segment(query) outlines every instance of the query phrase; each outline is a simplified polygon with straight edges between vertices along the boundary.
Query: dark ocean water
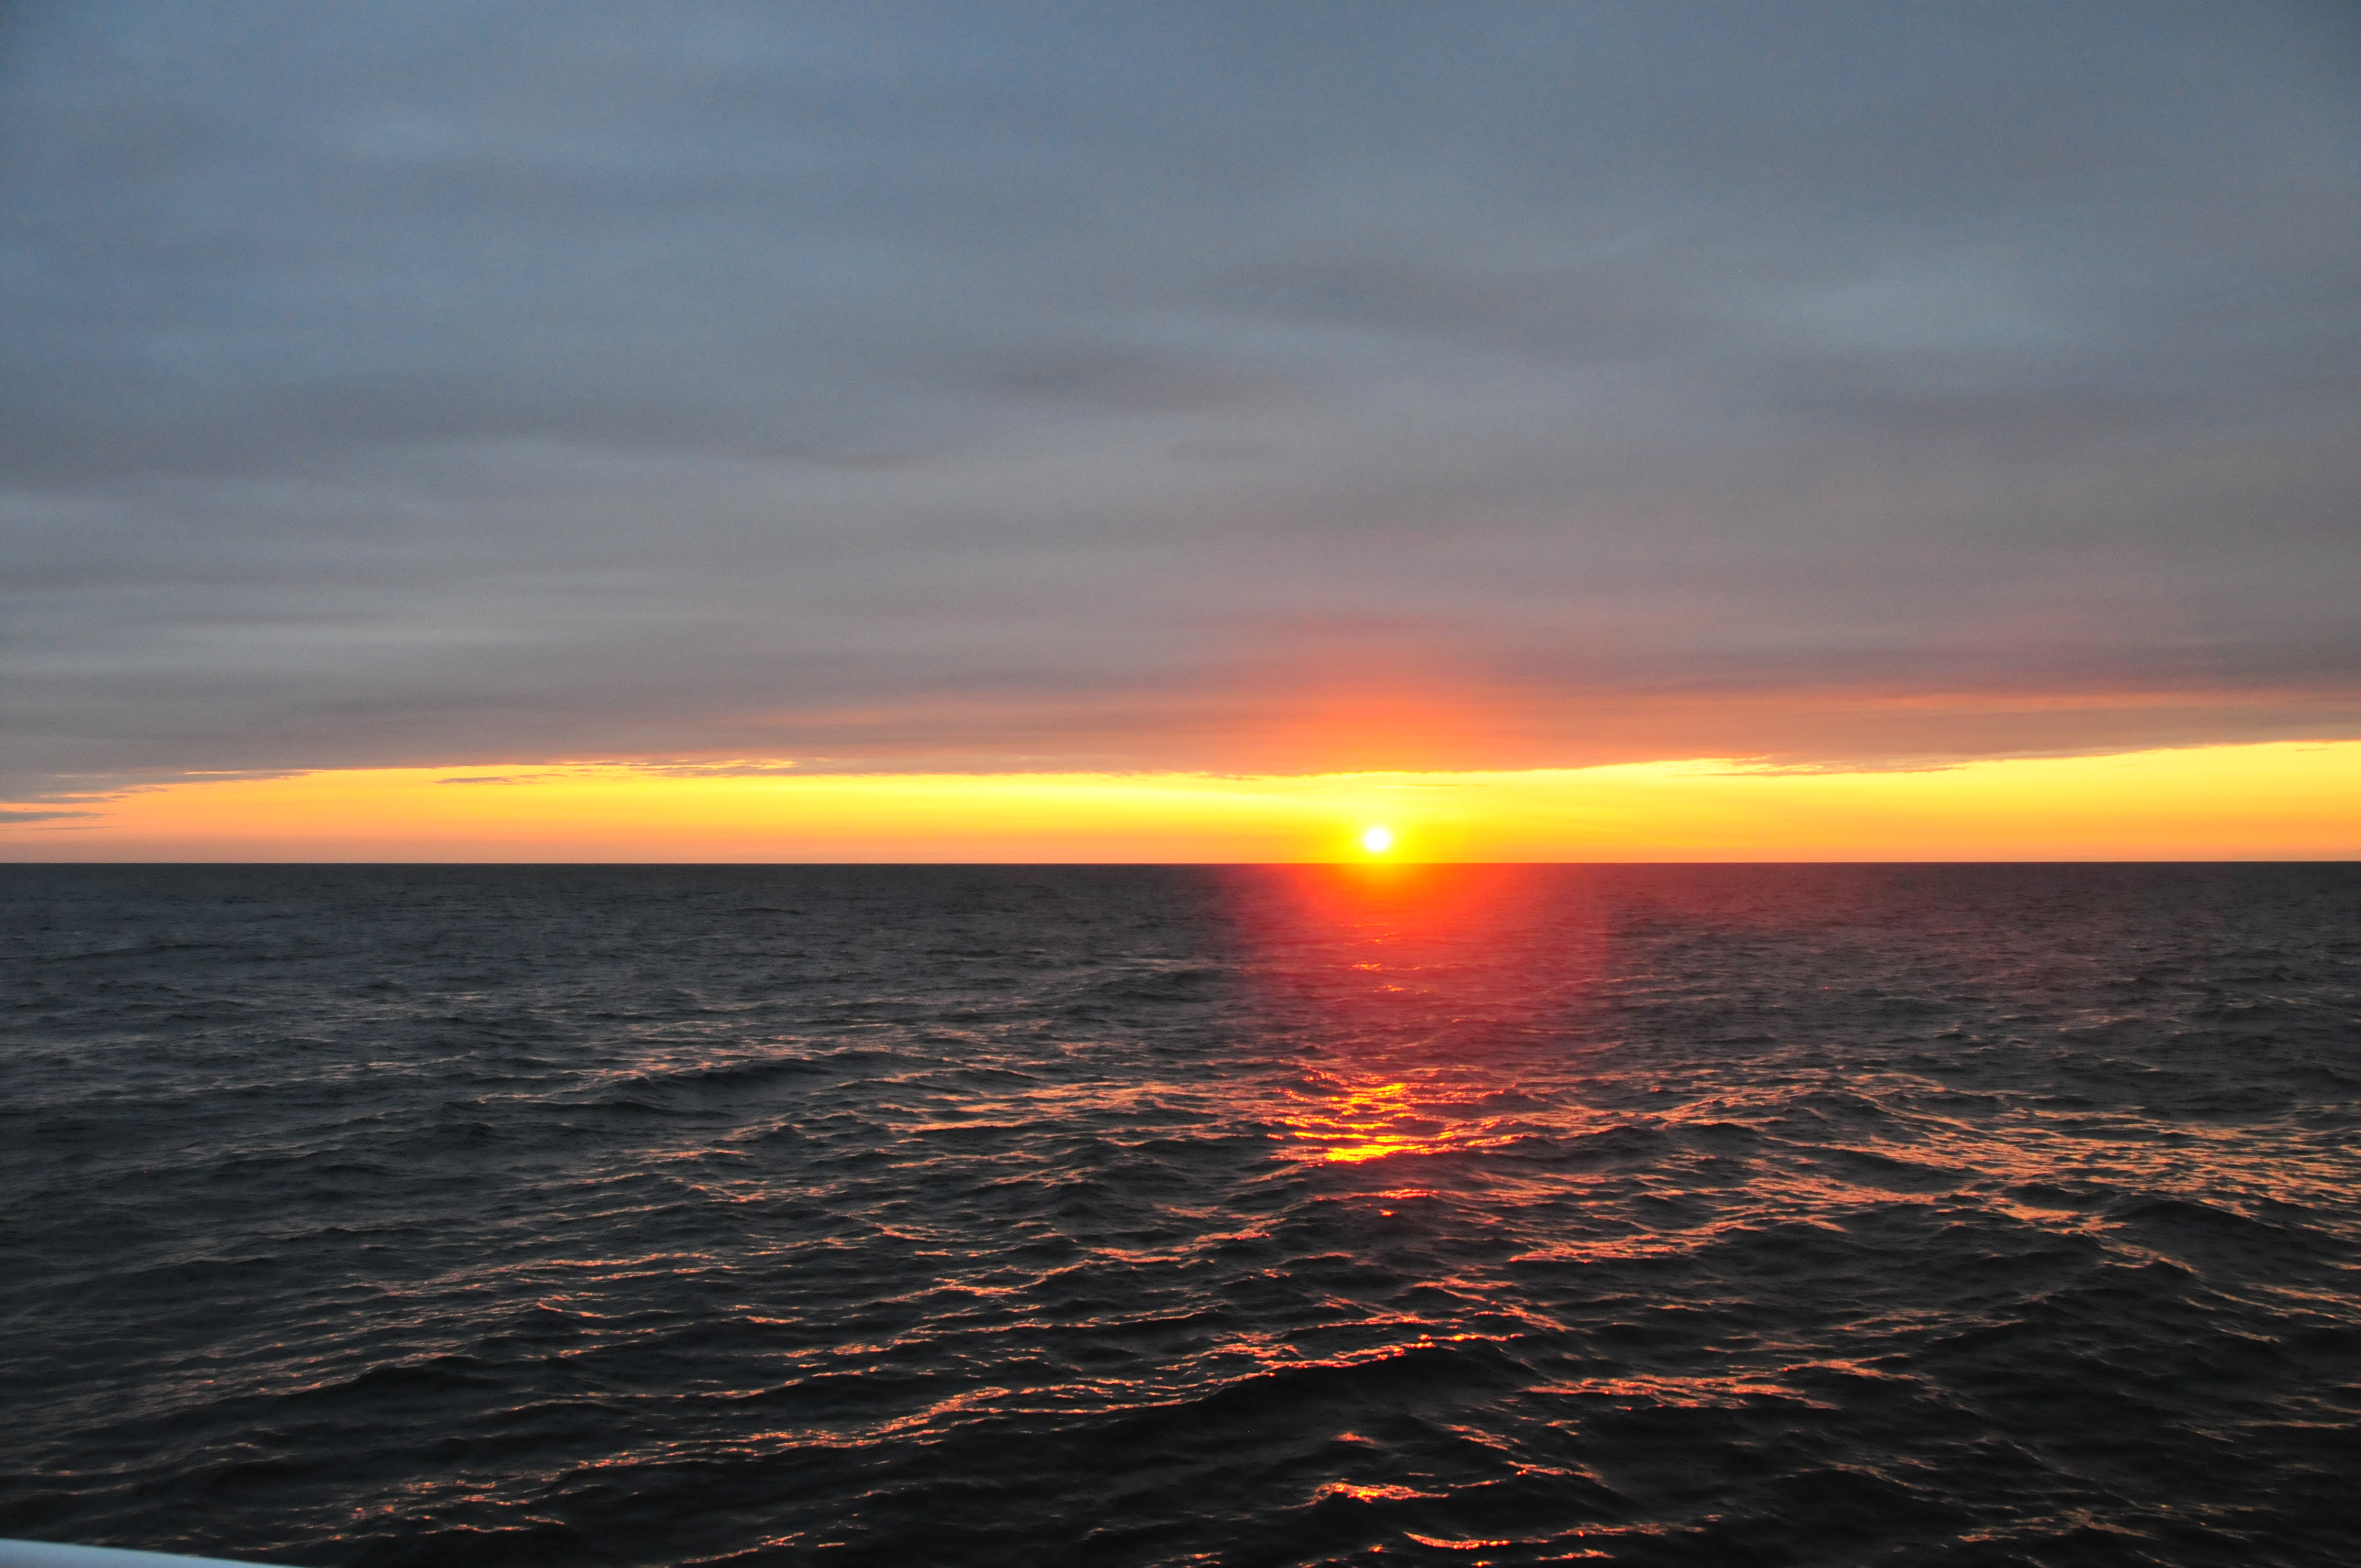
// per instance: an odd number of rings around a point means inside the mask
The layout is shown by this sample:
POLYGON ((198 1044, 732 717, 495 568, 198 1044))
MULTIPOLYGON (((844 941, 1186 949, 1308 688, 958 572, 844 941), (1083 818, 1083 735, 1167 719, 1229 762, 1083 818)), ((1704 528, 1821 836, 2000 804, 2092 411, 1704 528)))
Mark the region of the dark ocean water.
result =
POLYGON ((2361 1541, 2361 866, 1282 869, 1278 868, 0 868, 0 1534, 205 1552, 301 1564, 754 1563, 2352 1563, 2361 1541))

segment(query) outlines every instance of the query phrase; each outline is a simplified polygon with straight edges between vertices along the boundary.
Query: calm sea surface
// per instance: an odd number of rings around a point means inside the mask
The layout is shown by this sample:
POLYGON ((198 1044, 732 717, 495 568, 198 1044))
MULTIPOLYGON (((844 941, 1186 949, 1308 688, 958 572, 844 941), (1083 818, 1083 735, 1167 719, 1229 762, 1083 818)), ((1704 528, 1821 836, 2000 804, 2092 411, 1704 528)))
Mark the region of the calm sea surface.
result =
POLYGON ((0 1534, 335 1564, 2001 1563, 2353 1563, 2361 1541, 2361 866, 1271 869, 1268 868, 0 868, 0 1534))

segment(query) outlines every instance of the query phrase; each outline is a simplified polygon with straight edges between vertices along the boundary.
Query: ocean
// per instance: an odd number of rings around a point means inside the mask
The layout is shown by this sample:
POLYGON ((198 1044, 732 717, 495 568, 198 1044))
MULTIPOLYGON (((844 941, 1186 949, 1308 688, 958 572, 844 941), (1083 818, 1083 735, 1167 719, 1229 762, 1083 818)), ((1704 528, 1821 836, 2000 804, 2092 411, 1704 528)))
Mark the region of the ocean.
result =
POLYGON ((2329 1564, 2361 1552, 2361 865, 2173 866, 921 867, 0 867, 1 1535, 190 1552, 321 1568, 493 1564, 2329 1564))

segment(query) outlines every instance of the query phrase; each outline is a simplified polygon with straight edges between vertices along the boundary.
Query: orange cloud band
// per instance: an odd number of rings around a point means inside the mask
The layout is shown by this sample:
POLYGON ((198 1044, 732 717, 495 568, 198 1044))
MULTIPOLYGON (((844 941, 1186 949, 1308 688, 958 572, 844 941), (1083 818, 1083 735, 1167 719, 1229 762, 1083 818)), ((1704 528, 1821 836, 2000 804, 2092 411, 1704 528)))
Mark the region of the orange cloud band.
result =
POLYGON ((1394 860, 1476 861, 2181 859, 2341 859, 2361 857, 2361 741, 2206 747, 2092 757, 1995 761, 1911 773, 1780 773, 1715 760, 1560 770, 1236 777, 1189 774, 823 775, 610 763, 322 772, 267 779, 193 780, 143 788, 78 808, 89 814, 0 825, 0 856, 23 861, 1286 861, 1359 859, 1369 825, 1391 829, 1394 860))

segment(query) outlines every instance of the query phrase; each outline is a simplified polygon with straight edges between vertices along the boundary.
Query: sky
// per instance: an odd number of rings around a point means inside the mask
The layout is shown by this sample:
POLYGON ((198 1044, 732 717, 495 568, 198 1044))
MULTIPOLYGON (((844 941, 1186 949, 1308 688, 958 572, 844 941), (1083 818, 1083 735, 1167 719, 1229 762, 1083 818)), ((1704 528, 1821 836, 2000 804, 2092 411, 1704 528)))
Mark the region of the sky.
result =
MULTIPOLYGON (((2216 748, 2266 772, 2361 726, 2361 11, 2344 4, 923 5, 19 4, 0 29, 0 859, 269 848, 158 810, 226 782, 509 777, 600 767, 662 790, 743 779, 969 780, 1261 780, 1300 804, 1340 778, 1591 780, 1717 760, 1712 777, 1967 776, 2216 748)), ((989 833, 943 836, 763 841, 992 859, 989 833)), ((2338 773, 2310 853, 2361 853, 2361 812, 2334 821, 2338 773)))

